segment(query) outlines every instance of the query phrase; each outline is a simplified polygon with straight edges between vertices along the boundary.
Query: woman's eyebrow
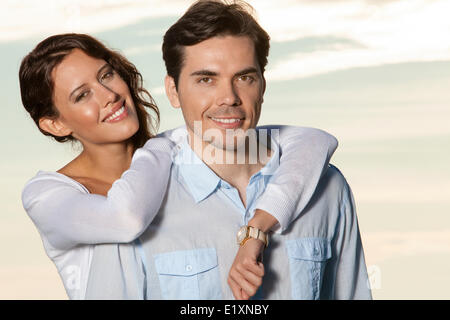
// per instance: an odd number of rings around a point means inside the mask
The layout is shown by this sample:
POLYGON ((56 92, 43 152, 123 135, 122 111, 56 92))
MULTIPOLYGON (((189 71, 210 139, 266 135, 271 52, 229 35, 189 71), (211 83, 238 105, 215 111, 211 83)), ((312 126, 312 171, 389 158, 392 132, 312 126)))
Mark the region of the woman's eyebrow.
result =
POLYGON ((104 69, 112 67, 108 64, 110 63, 106 63, 98 70, 97 74, 97 78, 99 78, 104 69))
POLYGON ((84 83, 82 84, 73 90, 69 96, 69 99, 71 99, 75 92, 87 84, 84 83))
MULTIPOLYGON (((97 78, 99 78, 104 69, 108 68, 109 67, 111 66, 107 63, 105 63, 97 72, 97 78)), ((82 84, 73 90, 69 96, 69 99, 71 99, 72 95, 78 90, 87 84, 84 83, 82 84)))

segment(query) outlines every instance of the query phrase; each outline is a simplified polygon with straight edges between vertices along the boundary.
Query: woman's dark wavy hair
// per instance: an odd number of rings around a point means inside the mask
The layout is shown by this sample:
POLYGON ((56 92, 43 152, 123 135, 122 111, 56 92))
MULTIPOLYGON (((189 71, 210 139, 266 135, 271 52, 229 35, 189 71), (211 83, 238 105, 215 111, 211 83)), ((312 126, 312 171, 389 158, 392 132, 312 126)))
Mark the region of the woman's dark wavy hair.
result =
POLYGON ((179 20, 167 30, 164 36, 162 48, 167 74, 173 78, 177 87, 178 85, 179 76, 183 65, 183 50, 184 46, 191 46, 216 36, 223 36, 227 35, 238 36, 247 36, 252 40, 255 46, 256 57, 262 73, 264 73, 270 46, 270 38, 266 31, 259 25, 252 15, 253 10, 251 6, 243 1, 234 1, 230 3, 218 0, 200 0, 193 4, 179 20))
POLYGON ((106 60, 126 83, 135 105, 139 122, 139 129, 130 139, 136 149, 144 145, 147 140, 156 134, 160 118, 159 110, 149 92, 143 88, 143 81, 141 75, 134 65, 119 53, 109 49, 99 41, 91 36, 84 34, 69 33, 51 36, 39 43, 22 61, 19 72, 21 96, 23 105, 42 133, 51 136, 58 142, 75 141, 71 135, 62 137, 55 136, 39 128, 39 120, 44 117, 57 118, 59 114, 53 103, 54 91, 54 83, 51 75, 54 68, 74 49, 79 49, 91 57, 106 60), (144 108, 148 108, 155 113, 155 117, 150 115, 144 108))

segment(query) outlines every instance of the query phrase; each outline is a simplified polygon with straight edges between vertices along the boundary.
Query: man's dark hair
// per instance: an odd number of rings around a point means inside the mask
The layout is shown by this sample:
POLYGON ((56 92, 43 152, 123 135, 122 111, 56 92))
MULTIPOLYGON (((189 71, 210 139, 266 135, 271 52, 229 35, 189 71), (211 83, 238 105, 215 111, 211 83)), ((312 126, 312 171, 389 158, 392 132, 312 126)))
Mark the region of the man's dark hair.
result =
POLYGON ((266 31, 264 31, 251 14, 253 8, 248 4, 242 1, 234 1, 230 4, 223 1, 206 0, 200 0, 193 4, 179 20, 167 30, 164 36, 162 48, 167 74, 173 78, 177 88, 180 73, 183 65, 184 55, 184 47, 194 45, 213 37, 230 35, 235 36, 248 36, 253 42, 255 47, 256 57, 262 73, 264 73, 270 46, 269 42, 270 38, 266 31))

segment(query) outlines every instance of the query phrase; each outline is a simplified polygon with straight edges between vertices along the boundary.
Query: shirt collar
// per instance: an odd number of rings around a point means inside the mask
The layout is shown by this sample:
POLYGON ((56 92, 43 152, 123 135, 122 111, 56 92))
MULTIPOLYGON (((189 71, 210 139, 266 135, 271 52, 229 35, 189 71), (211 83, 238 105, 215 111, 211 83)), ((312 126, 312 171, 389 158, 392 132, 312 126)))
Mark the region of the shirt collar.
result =
MULTIPOLYGON (((188 142, 188 136, 177 145, 178 152, 174 155, 173 160, 174 164, 178 166, 178 170, 194 198, 195 202, 198 203, 203 200, 216 191, 222 185, 228 185, 228 183, 220 178, 216 173, 205 164, 192 149, 188 142)), ((280 153, 279 152, 279 147, 275 140, 271 137, 271 157, 267 164, 258 172, 251 177, 250 181, 251 181, 261 175, 266 177, 266 181, 272 176, 279 166, 280 153)))
POLYGON ((178 152, 174 158, 174 162, 178 167, 179 172, 183 178, 191 193, 197 203, 203 200, 216 190, 221 180, 197 155, 190 146, 188 142, 188 137, 178 144, 178 152))

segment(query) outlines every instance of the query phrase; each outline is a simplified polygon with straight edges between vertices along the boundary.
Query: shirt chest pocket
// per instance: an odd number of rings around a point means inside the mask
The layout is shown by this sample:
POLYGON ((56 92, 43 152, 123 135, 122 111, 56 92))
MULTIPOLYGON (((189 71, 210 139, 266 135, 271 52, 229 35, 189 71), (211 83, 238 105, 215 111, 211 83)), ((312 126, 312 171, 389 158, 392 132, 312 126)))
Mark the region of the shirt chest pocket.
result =
POLYGON ((204 248, 192 250, 177 251, 159 254, 154 256, 154 260, 160 283, 162 299, 182 299, 186 300, 195 299, 221 299, 221 284, 219 274, 216 250, 213 248, 204 248))
POLYGON ((327 260, 331 258, 331 248, 330 241, 324 238, 299 238, 285 241, 289 261, 292 292, 292 298, 295 299, 316 300, 320 298, 320 291, 324 270, 327 260))

